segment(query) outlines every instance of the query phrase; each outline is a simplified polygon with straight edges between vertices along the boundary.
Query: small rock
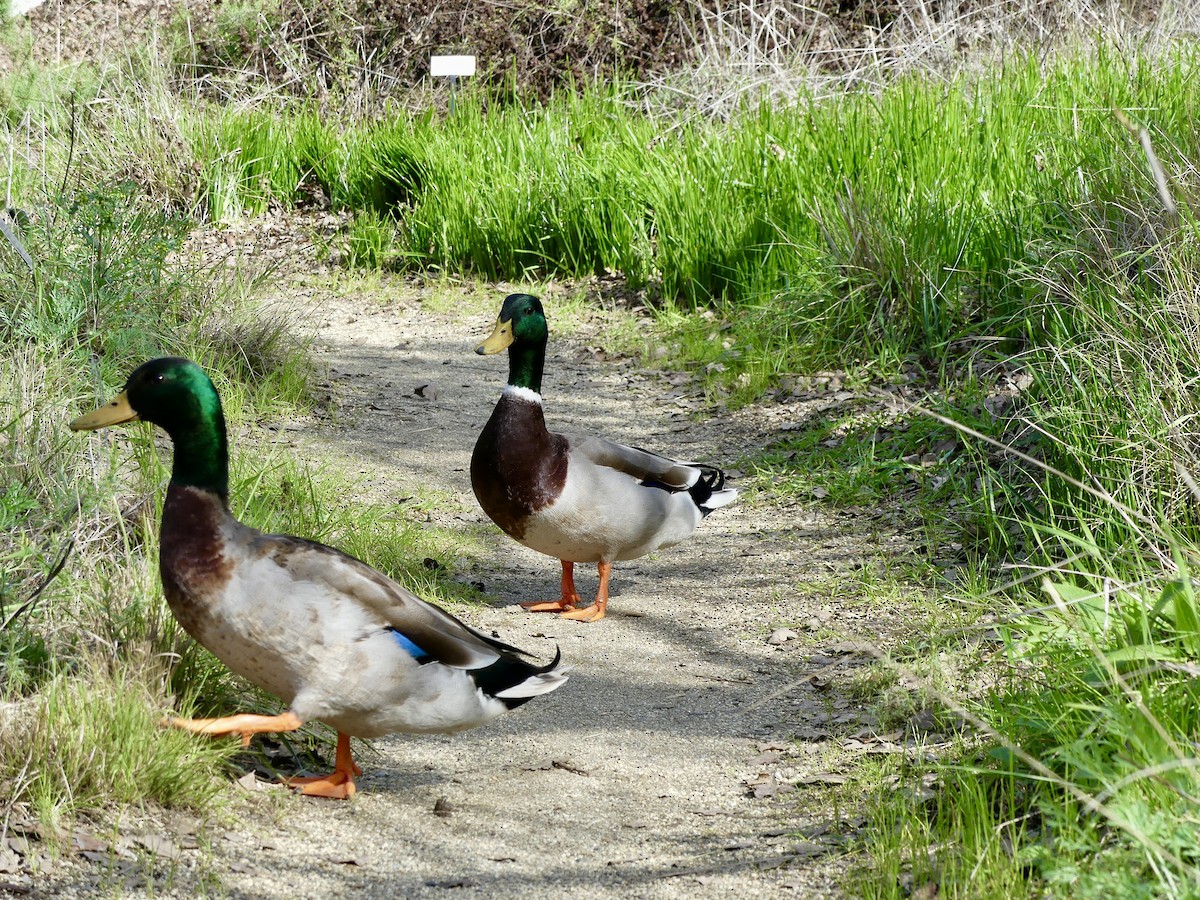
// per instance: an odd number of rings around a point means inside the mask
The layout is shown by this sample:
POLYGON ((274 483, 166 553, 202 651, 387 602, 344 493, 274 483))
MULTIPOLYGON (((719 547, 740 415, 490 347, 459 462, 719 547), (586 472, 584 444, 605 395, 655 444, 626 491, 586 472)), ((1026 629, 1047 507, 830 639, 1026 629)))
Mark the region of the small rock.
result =
POLYGON ((454 807, 444 796, 438 798, 435 802, 433 809, 434 815, 444 818, 450 817, 454 811, 454 807))

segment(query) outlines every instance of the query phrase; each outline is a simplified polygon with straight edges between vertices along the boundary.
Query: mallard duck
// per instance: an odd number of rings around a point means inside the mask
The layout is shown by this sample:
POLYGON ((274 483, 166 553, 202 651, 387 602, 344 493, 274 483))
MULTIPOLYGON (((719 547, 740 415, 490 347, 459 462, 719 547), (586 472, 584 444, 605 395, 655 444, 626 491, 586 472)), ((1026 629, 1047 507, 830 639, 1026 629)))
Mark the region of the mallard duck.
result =
POLYGON ((181 358, 160 358, 137 367, 115 400, 69 423, 72 430, 89 430, 136 421, 150 421, 166 430, 174 445, 173 467, 161 518, 160 567, 165 596, 179 625, 232 670, 289 705, 284 713, 273 716, 242 714, 212 719, 171 719, 165 724, 207 735, 239 735, 246 744, 255 733, 292 731, 311 719, 324 722, 338 731, 335 768, 329 775, 289 780, 306 794, 346 799, 355 792, 354 776, 361 773, 351 755, 350 736, 369 738, 396 732, 455 732, 479 725, 565 683, 568 677, 559 655, 541 668, 524 661, 524 652, 482 634, 357 559, 323 544, 292 536, 265 534, 236 520, 229 508, 227 434, 219 395, 201 367, 181 358))
POLYGON ((638 558, 687 539, 707 514, 735 500, 738 491, 724 487, 725 473, 711 465, 680 461, 596 437, 553 433, 546 428, 540 391, 548 333, 547 321, 540 300, 528 294, 511 294, 505 299, 493 332, 475 351, 483 355, 509 350, 509 381, 476 443, 470 466, 472 488, 483 510, 504 532, 526 546, 561 560, 561 599, 520 604, 531 611, 561 612, 565 618, 583 622, 599 621, 606 613, 613 562, 638 558), (574 563, 597 562, 600 585, 593 605, 583 607, 574 583, 574 563))

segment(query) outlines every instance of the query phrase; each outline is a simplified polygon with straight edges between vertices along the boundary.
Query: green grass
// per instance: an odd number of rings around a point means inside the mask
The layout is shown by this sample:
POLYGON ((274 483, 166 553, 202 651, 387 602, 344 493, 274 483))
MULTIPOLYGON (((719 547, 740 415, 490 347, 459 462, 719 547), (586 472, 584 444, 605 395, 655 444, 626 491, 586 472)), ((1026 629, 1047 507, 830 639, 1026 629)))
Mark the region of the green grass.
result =
MULTIPOLYGON (((1161 579, 1148 570, 1142 582, 1132 585, 1101 577, 1046 582, 1045 609, 1008 616, 1003 638, 988 663, 991 687, 966 700, 955 700, 927 678, 907 677, 937 698, 938 705, 972 722, 974 738, 961 754, 948 754, 932 767, 935 791, 894 790, 894 785, 929 784, 930 765, 898 764, 887 791, 881 791, 864 845, 871 863, 861 868, 856 883, 865 896, 898 897, 932 880, 945 896, 1193 896, 1200 873, 1195 847, 1200 828, 1197 807, 1195 650, 1198 618, 1190 578, 1161 579)), ((1107 569, 1101 550, 1080 545, 1097 571, 1107 569)))
POLYGON ((157 721, 165 711, 159 695, 147 685, 155 682, 151 673, 113 672, 100 663, 76 672, 58 674, 41 684, 36 694, 19 706, 6 726, 0 753, 0 777, 12 788, 11 800, 23 802, 54 832, 79 811, 115 805, 151 802, 164 806, 206 810, 217 807, 223 786, 220 778, 230 749, 217 743, 198 742, 186 733, 158 728, 157 721))
MULTIPOLYGON (((219 372, 236 422, 258 398, 263 411, 305 402, 309 369, 303 346, 247 312, 240 287, 221 272, 187 263, 180 251, 190 223, 140 198, 130 187, 117 186, 64 194, 22 227, 21 238, 35 263, 32 275, 12 251, 0 257, 6 302, 0 321, 0 466, 6 473, 0 506, 0 565, 0 696, 12 712, 0 758, 0 774, 8 804, 24 803, 54 828, 83 809, 146 802, 211 810, 220 792, 221 762, 230 751, 159 731, 155 722, 169 707, 167 658, 186 646, 162 602, 155 563, 145 552, 154 542, 155 481, 137 478, 125 458, 154 459, 150 435, 89 440, 66 430, 68 419, 115 389, 138 361, 168 352, 195 356, 219 372), (61 573, 46 584, 55 562, 70 550, 61 573)), ((189 698, 201 686, 186 685, 189 698)))
POLYGON ((843 363, 849 345, 855 358, 894 362, 914 353, 942 360, 955 340, 983 334, 1010 347, 1071 333, 1075 324, 1044 304, 1029 277, 1076 246, 1073 210, 1085 204, 1113 211, 1154 191, 1141 151, 1111 111, 1117 106, 1148 123, 1169 171, 1178 171, 1197 147, 1197 101, 1190 87, 1194 56, 1131 60, 1102 47, 1095 53, 1044 63, 1016 60, 991 73, 940 85, 914 77, 901 79, 877 94, 861 92, 784 107, 749 103, 731 123, 692 119, 674 127, 630 108, 621 87, 559 97, 545 106, 495 105, 467 98, 452 119, 411 113, 345 127, 326 125, 310 110, 228 108, 192 118, 187 144, 201 170, 202 204, 215 219, 260 210, 270 201, 296 203, 303 185, 319 185, 334 204, 364 217, 351 231, 352 263, 461 270, 483 278, 512 280, 619 272, 633 288, 652 284, 664 304, 681 303, 686 310, 714 302, 727 319, 742 361, 728 368, 731 376, 843 363))

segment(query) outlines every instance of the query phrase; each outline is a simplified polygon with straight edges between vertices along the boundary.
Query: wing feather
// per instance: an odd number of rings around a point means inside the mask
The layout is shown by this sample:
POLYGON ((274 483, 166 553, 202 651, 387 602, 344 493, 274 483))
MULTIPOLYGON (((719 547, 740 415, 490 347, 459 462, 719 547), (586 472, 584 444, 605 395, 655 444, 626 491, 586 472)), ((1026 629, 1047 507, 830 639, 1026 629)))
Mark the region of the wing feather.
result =
POLYGON ((319 586, 352 599, 442 663, 456 668, 475 669, 491 665, 506 654, 529 655, 516 648, 481 634, 452 615, 421 599, 363 562, 336 549, 314 541, 289 536, 261 534, 251 542, 251 552, 271 558, 276 564, 285 569, 292 580, 319 586))
POLYGON ((568 441, 569 454, 573 457, 580 457, 594 464, 618 470, 641 480, 652 480, 677 490, 686 490, 695 484, 701 476, 701 471, 690 464, 647 451, 593 436, 564 435, 568 441))

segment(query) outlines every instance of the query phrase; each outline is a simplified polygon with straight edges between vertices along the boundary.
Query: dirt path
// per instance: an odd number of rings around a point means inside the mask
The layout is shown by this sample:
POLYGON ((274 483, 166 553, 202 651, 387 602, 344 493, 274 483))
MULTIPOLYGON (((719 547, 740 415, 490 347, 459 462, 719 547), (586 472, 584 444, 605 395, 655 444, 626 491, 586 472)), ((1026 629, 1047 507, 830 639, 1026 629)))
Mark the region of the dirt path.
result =
MULTIPOLYGON (((462 576, 483 582, 494 606, 455 610, 474 625, 547 659, 557 644, 576 669, 568 686, 486 727, 454 737, 391 737, 362 753, 361 793, 348 804, 280 795, 275 806, 263 795, 263 816, 215 842, 208 862, 222 892, 238 898, 361 897, 632 898, 834 896, 845 867, 844 840, 856 825, 830 803, 841 743, 868 719, 828 673, 861 662, 844 640, 868 638, 880 625, 851 601, 842 608, 821 586, 880 551, 880 536, 848 518, 833 522, 821 511, 750 496, 708 518, 688 543, 615 568, 609 619, 592 626, 524 612, 515 602, 556 593, 558 564, 508 540, 482 517, 469 488, 468 456, 506 377, 506 360, 476 356, 470 349, 488 330, 505 291, 464 294, 455 313, 437 312, 415 288, 399 289, 384 307, 375 294, 316 297, 317 357, 329 368, 337 412, 332 420, 293 423, 285 432, 297 455, 318 464, 327 459, 362 475, 377 501, 431 488, 446 499, 434 514, 435 522, 483 534, 490 551, 462 576), (784 625, 802 633, 782 647, 767 644, 767 635, 784 625), (820 642, 804 633, 805 622, 822 633, 820 642)), ((692 401, 665 377, 589 350, 604 343, 603 321, 583 323, 569 338, 555 328, 554 298, 547 299, 552 333, 544 390, 551 427, 594 431, 622 441, 736 468, 739 457, 812 409, 799 402, 697 420, 692 401)), ((580 567, 582 594, 595 591, 595 568, 580 567)))

